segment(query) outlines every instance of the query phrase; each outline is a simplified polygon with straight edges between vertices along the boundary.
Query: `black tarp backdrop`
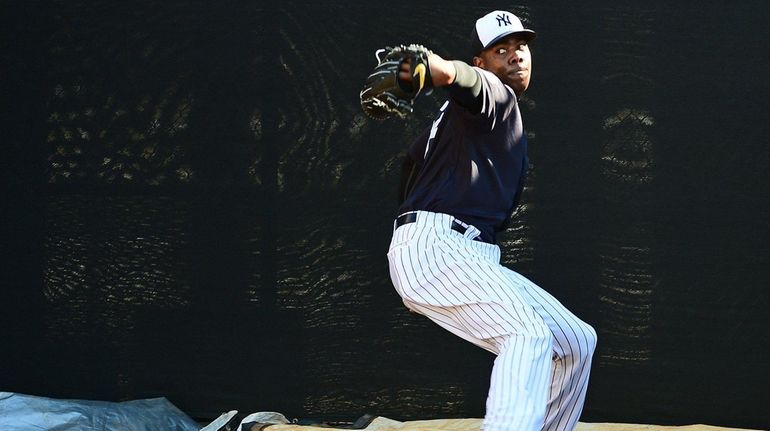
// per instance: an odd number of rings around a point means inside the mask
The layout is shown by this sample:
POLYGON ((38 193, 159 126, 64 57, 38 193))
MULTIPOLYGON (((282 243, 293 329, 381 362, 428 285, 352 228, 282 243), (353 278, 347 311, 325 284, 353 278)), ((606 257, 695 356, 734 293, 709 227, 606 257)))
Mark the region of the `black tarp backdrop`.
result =
POLYGON ((512 9, 536 30, 533 85, 522 103, 531 145, 532 172, 522 207, 501 243, 505 261, 552 292, 598 330, 600 340, 583 420, 671 424, 694 423, 763 428, 770 424, 767 308, 770 279, 770 81, 770 2, 756 0, 735 3, 708 1, 678 3, 615 1, 462 4, 353 2, 284 2, 280 6, 248 1, 6 2, 2 5, 3 173, 0 389, 46 396, 113 400, 165 396, 194 417, 209 418, 225 410, 279 410, 290 416, 349 419, 368 411, 400 419, 482 416, 492 357, 405 310, 390 285, 385 255, 394 213, 399 160, 407 142, 427 124, 445 96, 441 90, 418 102, 416 115, 405 121, 374 122, 361 115, 358 88, 374 62, 373 50, 385 44, 419 42, 446 56, 463 57, 472 18, 494 8, 512 9))

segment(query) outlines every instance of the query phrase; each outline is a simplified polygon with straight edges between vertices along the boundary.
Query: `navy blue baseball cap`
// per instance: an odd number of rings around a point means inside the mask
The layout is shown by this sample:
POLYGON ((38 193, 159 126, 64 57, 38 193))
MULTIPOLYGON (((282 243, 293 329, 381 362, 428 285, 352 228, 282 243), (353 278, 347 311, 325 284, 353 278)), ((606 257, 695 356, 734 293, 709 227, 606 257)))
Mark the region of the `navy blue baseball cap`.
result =
POLYGON ((514 35, 523 39, 528 42, 535 38, 536 34, 533 30, 524 28, 519 18, 515 15, 507 11, 497 10, 484 15, 476 21, 471 37, 471 45, 472 55, 476 56, 482 51, 507 36, 514 35))

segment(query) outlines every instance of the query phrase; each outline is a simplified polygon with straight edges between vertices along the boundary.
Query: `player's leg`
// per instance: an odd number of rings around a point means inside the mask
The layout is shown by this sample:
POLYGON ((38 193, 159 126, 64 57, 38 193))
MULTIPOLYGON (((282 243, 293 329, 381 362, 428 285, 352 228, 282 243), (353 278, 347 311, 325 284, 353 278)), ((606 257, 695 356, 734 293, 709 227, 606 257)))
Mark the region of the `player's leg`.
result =
POLYGON ((397 242, 388 254, 392 281, 408 308, 425 315, 451 332, 497 354, 492 372, 484 427, 485 431, 539 431, 544 421, 551 375, 553 344, 551 331, 524 296, 515 292, 521 287, 513 280, 507 278, 499 264, 499 249, 495 246, 455 237, 435 241, 420 234, 413 242, 397 242))
POLYGON ((451 307, 438 307, 405 301, 406 305, 412 310, 424 315, 454 334, 492 352, 497 355, 492 370, 483 427, 484 431, 540 431, 544 422, 549 390, 553 350, 553 339, 550 330, 542 320, 535 317, 525 324, 506 317, 522 312, 509 304, 480 303, 451 307), (501 334, 491 338, 484 338, 491 330, 501 334))
POLYGON ((582 410, 587 388, 592 358, 597 338, 593 328, 578 318, 551 295, 521 275, 506 268, 507 276, 522 286, 520 293, 526 296, 528 301, 549 327, 554 337, 554 365, 544 429, 544 431, 556 431, 573 430, 577 423, 582 410))

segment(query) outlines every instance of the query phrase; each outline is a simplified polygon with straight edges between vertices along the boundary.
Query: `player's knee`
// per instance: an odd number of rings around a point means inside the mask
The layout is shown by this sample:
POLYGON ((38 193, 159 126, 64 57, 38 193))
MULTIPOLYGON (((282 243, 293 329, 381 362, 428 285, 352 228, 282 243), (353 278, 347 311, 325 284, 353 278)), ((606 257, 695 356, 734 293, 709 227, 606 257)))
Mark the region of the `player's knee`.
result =
POLYGON ((598 342, 598 338, 597 333, 593 327, 589 325, 590 332, 591 336, 591 346, 592 352, 594 351, 596 347, 598 342))
POLYGON ((572 356, 575 361, 583 363, 591 360, 597 344, 597 336, 596 332, 592 326, 582 321, 578 320, 571 323, 570 326, 572 333, 568 337, 567 345, 572 347, 564 352, 564 356, 572 356))
POLYGON ((597 334, 594 328, 590 325, 582 321, 582 331, 585 337, 586 351, 585 358, 590 358, 593 354, 595 350, 598 341, 597 334))

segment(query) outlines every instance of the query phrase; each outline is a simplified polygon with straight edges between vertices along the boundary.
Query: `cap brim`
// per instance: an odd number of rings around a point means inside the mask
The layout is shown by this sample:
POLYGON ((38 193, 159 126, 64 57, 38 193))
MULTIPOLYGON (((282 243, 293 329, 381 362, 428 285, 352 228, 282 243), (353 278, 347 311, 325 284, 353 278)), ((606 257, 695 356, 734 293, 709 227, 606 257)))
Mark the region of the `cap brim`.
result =
POLYGON ((514 31, 502 34, 497 37, 484 46, 482 50, 488 48, 492 46, 503 39, 513 36, 520 37, 526 41, 529 42, 536 38, 536 34, 533 30, 525 29, 524 30, 514 31))
POLYGON ((485 46, 481 44, 476 27, 474 26, 471 36, 472 43, 471 44, 471 59, 477 56, 485 49, 489 48, 495 43, 503 39, 512 35, 520 37, 529 43, 531 41, 536 38, 536 33, 532 30, 527 29, 509 32, 501 35, 494 39, 485 46))

